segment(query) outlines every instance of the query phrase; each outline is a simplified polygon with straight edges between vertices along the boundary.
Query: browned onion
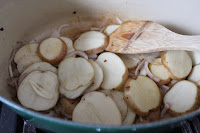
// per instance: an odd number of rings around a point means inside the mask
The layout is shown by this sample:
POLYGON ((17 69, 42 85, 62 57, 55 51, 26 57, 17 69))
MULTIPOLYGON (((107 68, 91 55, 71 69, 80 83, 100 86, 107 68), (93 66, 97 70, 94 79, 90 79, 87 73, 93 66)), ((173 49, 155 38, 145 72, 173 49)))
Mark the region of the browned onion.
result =
POLYGON ((87 61, 88 59, 88 55, 82 51, 78 50, 74 51, 73 51, 66 55, 65 58, 71 57, 72 56, 77 55, 86 59, 87 61))
POLYGON ((159 82, 161 80, 159 79, 152 74, 149 69, 148 64, 150 64, 146 61, 145 60, 144 66, 148 76, 153 80, 156 82, 159 82))

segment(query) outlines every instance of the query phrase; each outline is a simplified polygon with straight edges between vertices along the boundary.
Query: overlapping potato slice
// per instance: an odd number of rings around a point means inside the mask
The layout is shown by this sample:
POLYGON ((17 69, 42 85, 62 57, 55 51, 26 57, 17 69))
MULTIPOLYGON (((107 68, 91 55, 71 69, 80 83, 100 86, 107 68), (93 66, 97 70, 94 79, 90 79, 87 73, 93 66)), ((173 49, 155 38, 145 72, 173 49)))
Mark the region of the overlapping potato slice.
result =
POLYGON ((136 116, 136 115, 128 106, 127 114, 125 118, 122 122, 122 125, 132 125, 135 120, 136 116))
POLYGON ((121 26, 119 25, 108 25, 108 27, 107 25, 103 31, 103 33, 107 35, 108 36, 118 28, 121 26))
POLYGON ((58 76, 61 84, 64 89, 71 91, 83 86, 91 82, 93 82, 94 74, 94 70, 92 66, 86 59, 82 58, 79 57, 79 58, 70 57, 65 59, 59 64, 58 71, 58 76))
POLYGON ((120 89, 122 87, 126 80, 128 76, 128 70, 126 66, 119 56, 116 55, 116 54, 108 52, 106 52, 99 55, 96 61, 101 67, 103 71, 104 78, 102 84, 101 83, 101 88, 109 90, 114 89, 120 89))
POLYGON ((195 65, 197 66, 194 66, 189 76, 188 75, 188 80, 191 81, 195 82, 199 87, 200 85, 200 65, 195 65))
POLYGON ((129 70, 134 70, 140 62, 141 61, 137 58, 138 57, 134 55, 120 54, 119 55, 119 56, 123 61, 129 70))
POLYGON ((86 32, 82 34, 81 35, 74 43, 74 48, 77 50, 79 50, 83 51, 87 54, 96 54, 102 52, 106 48, 108 44, 108 40, 107 36, 100 32, 96 31, 90 31, 86 32))
POLYGON ((14 62, 17 63, 23 58, 27 56, 32 56, 37 55, 38 44, 34 43, 36 44, 29 44, 25 45, 19 49, 16 53, 14 58, 14 62))
POLYGON ((170 107, 169 108, 168 112, 173 115, 179 115, 184 114, 198 108, 199 106, 199 90, 195 83, 186 80, 182 80, 175 84, 166 94, 163 100, 164 104, 169 104, 170 107))
POLYGON ((94 91, 100 88, 100 86, 103 81, 103 71, 101 67, 94 61, 90 59, 89 61, 88 59, 89 62, 92 66, 94 70, 94 80, 92 84, 86 89, 84 93, 87 93, 91 91, 94 91))
POLYGON ((50 71, 40 72, 42 71, 34 71, 27 75, 26 77, 22 82, 19 87, 17 93, 17 95, 18 99, 23 106, 37 111, 42 111, 47 110, 55 106, 59 97, 58 86, 59 88, 59 83, 58 78, 56 74, 50 71))
POLYGON ((64 41, 67 46, 67 54, 74 51, 76 50, 74 49, 72 40, 70 38, 64 37, 63 36, 59 38, 64 41))
POLYGON ((27 68, 31 65, 35 63, 43 61, 38 57, 40 56, 36 55, 28 55, 30 56, 26 56, 19 60, 17 66, 18 71, 21 73, 27 68))
POLYGON ((121 125, 122 121, 120 112, 115 102, 108 96, 100 92, 94 91, 95 92, 86 93, 88 94, 84 95, 79 103, 75 108, 72 115, 72 121, 74 121, 84 123, 92 124, 109 125, 121 125))
POLYGON ((190 58, 190 57, 187 52, 183 51, 165 51, 167 52, 162 52, 161 55, 162 55, 161 57, 162 63, 165 67, 166 68, 167 68, 171 75, 172 80, 173 79, 177 79, 176 80, 182 79, 188 76, 192 68, 192 62, 190 58))
POLYGON ((189 51, 186 53, 188 53, 192 61, 192 65, 194 66, 195 65, 200 64, 200 52, 196 51, 189 51))
POLYGON ((48 62, 53 65, 60 63, 61 60, 66 56, 67 50, 67 44, 66 46, 65 42, 58 38, 50 37, 52 38, 48 38, 42 41, 38 47, 38 54, 42 60, 48 62))
POLYGON ((71 99, 75 99, 82 95, 87 88, 92 84, 92 81, 90 81, 86 84, 81 86, 74 90, 68 90, 63 87, 62 86, 61 84, 59 90, 61 94, 63 94, 66 98, 71 99))
POLYGON ((161 58, 158 58, 154 60, 154 63, 153 61, 150 65, 149 63, 149 68, 152 74, 158 78, 159 80, 160 78, 159 84, 168 84, 166 83, 170 82, 170 74, 168 70, 162 65, 161 58))
POLYGON ((155 110, 160 107, 161 101, 161 94, 159 89, 155 82, 151 79, 147 77, 143 76, 139 76, 135 79, 131 79, 131 78, 126 81, 124 92, 125 98, 125 100, 128 105, 134 112, 140 116, 146 116, 148 115, 150 110, 155 110))

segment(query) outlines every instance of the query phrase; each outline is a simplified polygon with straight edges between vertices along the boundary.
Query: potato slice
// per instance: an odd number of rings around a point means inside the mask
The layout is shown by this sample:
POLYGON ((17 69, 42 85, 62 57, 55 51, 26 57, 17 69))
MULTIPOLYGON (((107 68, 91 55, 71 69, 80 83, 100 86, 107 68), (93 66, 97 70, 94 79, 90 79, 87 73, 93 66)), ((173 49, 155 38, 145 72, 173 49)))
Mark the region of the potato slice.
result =
POLYGON ((94 61, 90 59, 89 61, 88 59, 89 62, 92 66, 94 70, 94 80, 92 84, 91 84, 89 88, 86 89, 84 93, 88 93, 89 92, 94 91, 100 88, 100 86, 103 81, 103 71, 101 67, 94 61))
POLYGON ((66 37, 60 37, 60 39, 64 41, 67 46, 67 54, 76 50, 74 48, 73 46, 73 43, 71 39, 66 37))
POLYGON ((171 115, 179 115, 187 113, 193 110, 198 108, 199 106, 199 90, 197 86, 192 82, 186 80, 182 80, 175 84, 165 95, 163 100, 164 104, 169 104, 170 106, 170 107, 168 111, 171 115))
POLYGON ((61 112, 63 115, 67 114, 68 115, 72 115, 72 113, 77 104, 80 102, 80 99, 75 99, 71 100, 73 99, 68 99, 64 97, 63 97, 59 99, 59 104, 61 108, 61 112))
POLYGON ((127 115, 128 107, 125 102, 124 99, 124 93, 119 91, 110 91, 113 101, 114 100, 118 107, 120 111, 122 118, 123 121, 125 119, 127 115))
POLYGON ((191 81, 195 82, 199 87, 200 85, 200 65, 195 65, 197 66, 194 66, 189 76, 188 75, 188 80, 191 81))
POLYGON ((116 54, 108 52, 103 52, 105 53, 100 54, 97 59, 96 61, 101 67, 103 71, 104 77, 103 81, 100 88, 109 90, 114 89, 120 89, 123 85, 128 77, 128 70, 126 66, 119 56, 116 55, 116 54))
POLYGON ((53 38, 48 38, 42 41, 38 47, 38 54, 42 60, 47 62, 53 65, 60 63, 61 60, 66 56, 67 50, 67 46, 64 41, 60 40, 62 39, 51 37, 53 38))
POLYGON ((31 65, 35 63, 41 62, 42 60, 38 57, 40 56, 34 55, 28 55, 30 56, 26 56, 21 59, 20 60, 17 65, 17 68, 20 73, 21 73, 31 65))
POLYGON ((35 43, 36 44, 29 44, 25 45, 19 49, 16 53, 14 58, 14 62, 18 64, 19 61, 23 58, 27 56, 36 55, 37 55, 37 51, 38 47, 39 44, 35 43))
POLYGON ((132 125, 135 120, 136 116, 136 115, 128 106, 127 114, 125 118, 122 122, 122 125, 132 125))
POLYGON ((84 123, 92 124, 109 125, 121 125, 122 121, 120 112, 117 106, 113 100, 108 96, 100 92, 94 91, 95 92, 86 93, 88 94, 84 95, 79 103, 75 108, 72 115, 72 121, 74 121, 84 123))
POLYGON ((158 59, 155 59, 153 63, 149 64, 149 69, 153 75, 159 79, 160 79, 159 84, 166 84, 170 82, 170 74, 168 70, 162 65, 161 58, 156 58, 158 59))
POLYGON ((167 68, 171 75, 171 78, 174 79, 179 80, 184 78, 188 76, 192 68, 192 62, 189 55, 188 56, 187 52, 183 51, 169 51, 161 53, 161 58, 163 65, 167 68))
POLYGON ((108 25, 108 27, 107 25, 103 31, 103 33, 107 35, 108 36, 118 28, 121 26, 119 25, 108 25))
POLYGON ((90 82, 86 84, 81 86, 74 90, 70 90, 64 89, 64 86, 63 88, 61 84, 59 90, 61 94, 63 94, 66 98, 71 99, 75 99, 82 95, 87 88, 92 84, 92 81, 90 81, 90 82))
POLYGON ((155 110, 160 107, 161 101, 161 94, 159 89, 155 82, 151 79, 147 77, 143 76, 138 76, 137 79, 131 79, 131 78, 126 81, 124 92, 125 98, 125 100, 128 105, 134 112, 140 116, 146 116, 148 115, 150 110, 155 110))
POLYGON ((83 51, 87 54, 96 54, 102 52, 106 48, 108 44, 108 40, 107 36, 100 32, 96 31, 90 31, 83 33, 74 43, 74 48, 77 50, 79 50, 83 51))
POLYGON ((61 85, 67 90, 74 90, 89 83, 93 81, 94 75, 94 70, 92 66, 86 59, 82 58, 79 57, 79 58, 70 57, 65 59, 59 64, 58 71, 58 75, 61 85))
POLYGON ((48 71, 43 72, 39 71, 33 71, 23 80, 18 89, 17 94, 18 99, 23 106, 37 111, 42 111, 50 109, 55 106, 59 97, 58 86, 59 88, 59 83, 57 75, 55 73, 48 71))
POLYGON ((141 62, 140 61, 137 57, 137 56, 134 55, 122 54, 118 54, 119 56, 123 61, 129 70, 133 70, 136 69, 137 65, 141 62))
POLYGON ((189 55, 192 61, 192 65, 194 66, 195 65, 200 64, 200 52, 196 51, 187 51, 187 52, 189 55))

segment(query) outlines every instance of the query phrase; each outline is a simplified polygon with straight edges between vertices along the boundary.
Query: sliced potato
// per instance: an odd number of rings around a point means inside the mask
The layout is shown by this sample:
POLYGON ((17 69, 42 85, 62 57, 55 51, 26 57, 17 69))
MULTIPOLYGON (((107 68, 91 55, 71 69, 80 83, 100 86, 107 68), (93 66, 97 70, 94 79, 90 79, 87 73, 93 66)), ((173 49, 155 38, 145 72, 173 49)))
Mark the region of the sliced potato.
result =
POLYGON ((200 64, 200 52, 196 51, 189 51, 186 53, 188 53, 192 61, 192 65, 194 66, 195 65, 200 64))
POLYGON ((187 52, 183 51, 167 51, 160 54, 162 55, 161 58, 162 62, 165 67, 166 68, 167 68, 171 75, 172 80, 173 79, 177 79, 176 80, 182 79, 188 76, 192 68, 192 62, 189 55, 188 56, 187 52))
POLYGON ((116 55, 116 54, 108 52, 106 52, 99 55, 96 61, 101 67, 103 71, 104 77, 103 81, 100 88, 109 90, 114 89, 120 89, 123 85, 128 77, 128 70, 126 66, 119 56, 116 55))
POLYGON ((23 58, 27 56, 36 55, 37 55, 38 44, 36 43, 34 44, 29 44, 25 45, 19 49, 16 53, 14 58, 14 62, 17 63, 23 58))
POLYGON ((161 58, 157 58, 153 63, 149 64, 149 68, 152 74, 159 79, 160 79, 159 84, 168 84, 166 83, 170 82, 170 74, 168 70, 162 65, 161 58))
POLYGON ((63 97, 59 99, 59 104, 61 108, 61 112, 63 115, 67 114, 68 115, 72 115, 72 113, 77 104, 80 102, 80 99, 75 99, 71 100, 73 99, 68 99, 64 97, 63 97))
POLYGON ((74 48, 77 50, 79 50, 83 51, 87 54, 96 54, 102 52, 106 48, 108 44, 108 40, 107 36, 100 32, 96 31, 90 31, 83 33, 74 43, 74 48))
POLYGON ((110 91, 112 97, 110 98, 114 98, 113 99, 117 105, 120 111, 122 118, 123 121, 125 119, 127 115, 128 107, 125 102, 124 100, 124 96, 123 92, 117 91, 110 91))
POLYGON ((121 26, 119 25, 108 25, 108 27, 107 25, 103 31, 103 33, 107 35, 108 36, 118 28, 121 26))
POLYGON ((38 57, 40 56, 34 55, 28 55, 30 56, 26 56, 19 60, 17 66, 18 71, 21 73, 31 65, 35 63, 41 62, 42 60, 38 57))
POLYGON ((184 114, 198 108, 199 106, 199 90, 197 86, 192 82, 186 80, 182 80, 175 84, 165 95, 163 100, 164 104, 169 104, 170 106, 169 110, 167 111, 172 115, 179 115, 184 114))
POLYGON ((113 100, 108 96, 100 92, 94 91, 95 92, 86 93, 88 94, 84 95, 79 103, 75 108, 72 115, 72 121, 74 121, 84 123, 92 124, 109 125, 121 125, 122 121, 120 112, 117 106, 113 100))
POLYGON ((137 79, 131 79, 131 78, 126 81, 124 92, 125 98, 125 100, 128 105, 134 112, 140 116, 146 116, 148 115, 150 110, 155 110, 160 107, 161 101, 161 94, 159 89, 155 82, 151 79, 147 77, 143 76, 138 76, 137 79))
POLYGON ((62 39, 51 37, 53 38, 48 38, 42 41, 38 47, 38 54, 42 60, 48 62, 53 65, 60 63, 61 60, 66 56, 67 50, 67 46, 64 41, 60 40, 62 39))
POLYGON ((57 75, 55 73, 48 71, 43 72, 39 71, 33 71, 23 80, 19 87, 17 92, 17 96, 19 101, 24 107, 32 109, 38 111, 42 111, 47 110, 53 108, 56 104, 59 97, 58 86, 59 88, 59 83, 57 75))
POLYGON ((61 84, 59 90, 61 94, 63 94, 66 98, 71 99, 75 99, 82 95, 85 90, 92 84, 92 81, 90 81, 90 82, 86 84, 81 86, 74 90, 68 90, 63 87, 62 86, 61 84))
POLYGON ((200 85, 200 65, 195 65, 197 66, 194 66, 189 76, 188 75, 188 80, 191 81, 195 82, 199 87, 200 85))
POLYGON ((76 50, 74 48, 73 46, 73 43, 71 39, 66 37, 60 37, 60 39, 64 41, 67 46, 67 54, 76 50))
POLYGON ((129 70, 133 70, 136 69, 137 65, 141 62, 140 61, 137 57, 137 56, 134 55, 122 54, 118 54, 119 56, 123 61, 129 70))
POLYGON ((94 91, 100 88, 100 86, 103 80, 103 72, 101 67, 94 61, 90 59, 89 61, 88 59, 89 62, 92 66, 94 70, 94 80, 90 87, 86 89, 87 90, 83 93, 87 93, 93 91, 94 91))
POLYGON ((63 89, 70 90, 74 90, 91 82, 93 82, 94 74, 94 70, 92 66, 86 59, 82 58, 79 57, 79 58, 70 57, 65 59, 59 64, 58 71, 58 75, 61 85, 65 88, 63 89))
POLYGON ((136 116, 136 115, 128 106, 128 109, 127 114, 125 118, 122 122, 122 125, 132 125, 135 120, 136 116))

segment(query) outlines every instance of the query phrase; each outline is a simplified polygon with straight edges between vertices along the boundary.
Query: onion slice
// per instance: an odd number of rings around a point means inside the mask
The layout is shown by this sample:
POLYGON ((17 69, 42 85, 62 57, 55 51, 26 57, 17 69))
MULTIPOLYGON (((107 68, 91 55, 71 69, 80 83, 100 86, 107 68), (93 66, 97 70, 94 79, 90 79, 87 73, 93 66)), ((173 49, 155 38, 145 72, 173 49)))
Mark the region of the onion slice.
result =
POLYGON ((96 59, 97 58, 97 54, 92 54, 87 56, 89 57, 87 58, 92 59, 96 59))
POLYGON ((60 33, 62 28, 67 27, 70 25, 68 24, 64 24, 62 25, 56 30, 52 33, 51 37, 60 37, 60 33))
POLYGON ((124 22, 122 20, 117 17, 116 16, 116 19, 120 25, 121 24, 124 22))
POLYGON ((86 59, 87 61, 88 59, 88 55, 82 51, 76 50, 77 51, 73 51, 66 55, 65 58, 67 58, 72 56, 77 55, 86 59))
POLYGON ((159 82, 161 80, 159 79, 152 74, 149 69, 148 64, 150 64, 146 61, 145 60, 144 66, 148 76, 153 80, 156 82, 159 82))
POLYGON ((171 107, 170 103, 166 103, 163 110, 161 112, 161 118, 164 117, 164 116, 169 108, 171 107))
POLYGON ((163 97, 169 89, 171 87, 169 87, 165 85, 160 85, 160 86, 162 93, 163 97))
POLYGON ((137 67, 135 73, 135 75, 139 75, 139 73, 140 69, 144 66, 145 60, 144 60, 140 62, 137 67))

